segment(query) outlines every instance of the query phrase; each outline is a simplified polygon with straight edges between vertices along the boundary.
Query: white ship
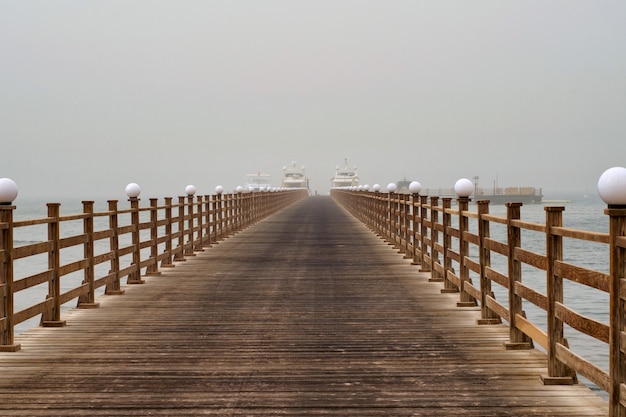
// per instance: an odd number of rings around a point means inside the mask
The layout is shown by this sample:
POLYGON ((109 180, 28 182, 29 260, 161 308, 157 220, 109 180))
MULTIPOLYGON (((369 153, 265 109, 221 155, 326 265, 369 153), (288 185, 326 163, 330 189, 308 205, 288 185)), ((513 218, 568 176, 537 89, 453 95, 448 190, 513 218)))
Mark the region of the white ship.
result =
POLYGON ((251 192, 258 191, 267 191, 271 189, 271 176, 268 174, 264 174, 259 172, 255 174, 247 174, 246 177, 244 188, 251 192))
POLYGON ((359 180, 356 167, 348 167, 347 158, 344 162, 344 166, 342 167, 337 166, 335 174, 333 178, 331 178, 331 188, 341 188, 345 187, 358 186, 359 180))
POLYGON ((304 166, 300 167, 297 166, 295 161, 292 161, 291 165, 283 167, 283 178, 281 184, 281 188, 296 188, 309 189, 309 183, 304 166))

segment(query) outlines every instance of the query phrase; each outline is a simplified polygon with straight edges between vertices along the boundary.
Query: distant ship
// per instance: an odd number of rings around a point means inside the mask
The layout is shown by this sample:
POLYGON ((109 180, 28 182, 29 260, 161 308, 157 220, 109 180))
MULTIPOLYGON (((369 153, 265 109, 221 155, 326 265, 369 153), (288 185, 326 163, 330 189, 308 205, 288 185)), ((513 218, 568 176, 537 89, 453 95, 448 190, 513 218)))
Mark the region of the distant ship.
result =
POLYGON ((247 174, 244 186, 248 191, 267 191, 271 189, 271 176, 268 174, 264 174, 259 172, 255 174, 247 174))
POLYGON ((309 189, 309 181, 306 175, 305 166, 299 167, 297 166, 295 161, 292 161, 291 165, 283 167, 283 177, 281 183, 281 188, 290 188, 309 189))
MULTIPOLYGON (((478 187, 478 177, 474 177, 474 191, 470 197, 472 201, 489 200, 491 204, 504 204, 510 202, 519 202, 525 204, 541 204, 543 201, 542 189, 529 186, 499 187, 495 182, 493 188, 484 188, 478 187)), ((458 197, 453 189, 422 189, 421 194, 424 195, 454 198, 458 197)))
POLYGON ((474 200, 488 200, 493 204, 504 204, 510 202, 518 202, 528 204, 541 204, 543 199, 542 188, 526 187, 516 187, 496 188, 492 190, 486 190, 482 188, 476 188, 475 195, 471 196, 474 200))
POLYGON ((331 179, 331 188, 341 188, 345 187, 358 186, 359 180, 356 167, 349 167, 347 159, 345 159, 343 168, 338 166, 337 165, 335 175, 331 179))

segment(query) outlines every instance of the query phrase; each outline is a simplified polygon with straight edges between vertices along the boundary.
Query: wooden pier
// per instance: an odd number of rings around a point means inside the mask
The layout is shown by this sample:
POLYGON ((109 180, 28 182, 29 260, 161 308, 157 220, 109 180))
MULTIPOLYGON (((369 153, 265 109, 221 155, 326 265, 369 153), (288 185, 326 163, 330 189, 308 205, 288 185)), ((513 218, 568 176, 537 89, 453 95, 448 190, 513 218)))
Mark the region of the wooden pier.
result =
POLYGON ((310 197, 300 201, 212 246, 198 251, 157 274, 142 277, 143 285, 123 285, 124 294, 98 296, 99 309, 76 309, 64 316, 65 328, 38 327, 14 337, 19 351, 0 353, 0 416, 148 415, 175 416, 223 415, 240 416, 608 416, 608 403, 583 385, 544 385, 540 376, 546 374, 547 356, 536 349, 508 350, 503 345, 509 341, 509 328, 506 324, 478 325, 480 306, 458 307, 459 294, 441 292, 441 283, 429 281, 431 274, 422 271, 328 197, 310 197))

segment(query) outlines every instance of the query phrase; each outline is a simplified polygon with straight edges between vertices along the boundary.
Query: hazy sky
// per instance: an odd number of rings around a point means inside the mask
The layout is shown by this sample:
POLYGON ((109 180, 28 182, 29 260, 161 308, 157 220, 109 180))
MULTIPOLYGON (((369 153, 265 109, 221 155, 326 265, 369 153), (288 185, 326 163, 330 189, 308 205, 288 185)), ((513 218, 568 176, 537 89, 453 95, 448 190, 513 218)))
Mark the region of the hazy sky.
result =
POLYGON ((122 198, 127 182, 140 183, 143 198, 181 195, 186 184, 194 184, 201 194, 210 194, 219 183, 229 190, 243 183, 246 174, 259 171, 272 175, 277 186, 284 166, 294 160, 307 167, 312 189, 326 193, 336 166, 347 160, 358 167, 362 183, 384 184, 404 178, 420 181, 424 187, 451 187, 458 178, 480 176, 480 186, 526 186, 543 187, 546 197, 565 188, 596 193, 597 179, 606 168, 626 165, 626 1, 578 0, 471 1, 365 0, 138 0, 0 1, 0 176, 16 180, 22 197, 122 198))

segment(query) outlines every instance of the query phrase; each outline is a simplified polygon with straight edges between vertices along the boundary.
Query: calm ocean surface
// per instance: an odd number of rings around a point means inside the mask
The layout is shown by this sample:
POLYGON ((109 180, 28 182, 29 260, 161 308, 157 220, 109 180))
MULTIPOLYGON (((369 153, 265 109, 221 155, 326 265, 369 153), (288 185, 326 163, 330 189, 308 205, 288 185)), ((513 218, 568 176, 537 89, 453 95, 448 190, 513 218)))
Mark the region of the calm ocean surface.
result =
MULTIPOLYGON (((605 205, 594 193, 587 198, 577 194, 558 198, 569 201, 538 205, 524 205, 521 209, 522 220, 545 224, 544 205, 564 206, 563 221, 565 227, 591 231, 608 232, 608 218, 604 213, 605 205)), ((607 294, 584 286, 565 281, 565 304, 579 313, 608 324, 609 299, 607 294)), ((609 263, 608 246, 565 238, 564 244, 565 261, 583 267, 608 273, 609 263)), ((608 350, 606 344, 566 328, 565 335, 572 351, 608 371, 608 350)), ((17 207, 14 213, 15 220, 47 217, 46 201, 18 201, 14 202, 17 207)), ((47 269, 47 256, 43 255, 14 262, 15 280, 47 269)), ((14 234, 15 246, 47 240, 47 227, 36 226, 16 229, 14 234)), ((47 285, 41 285, 23 292, 15 296, 16 311, 44 300, 47 293, 47 285)), ((545 272, 524 265, 521 281, 545 295, 546 280, 545 272)), ((541 254, 545 253, 545 234, 523 231, 522 236, 522 247, 541 254)), ((528 318, 546 331, 545 313, 526 301, 523 306, 528 318)), ((82 213, 81 201, 61 201, 61 216, 82 213)), ((62 265, 83 258, 82 247, 77 247, 62 252, 62 265)), ((82 234, 82 221, 64 223, 61 237, 82 234)), ((83 277, 81 273, 62 277, 62 291, 75 287, 82 281, 83 277)), ((506 229, 502 225, 491 224, 491 237, 506 243, 506 229)), ((492 254, 492 267, 506 274, 507 264, 506 258, 492 254)), ((508 297, 506 290, 494 283, 494 292, 498 300, 506 306, 508 297)), ((17 334, 39 324, 39 316, 15 327, 17 334)), ((491 205, 490 214, 506 216, 505 206, 491 205)), ((108 218, 96 218, 96 230, 108 228, 108 218)), ((96 254, 108 252, 108 242, 100 242, 96 247, 96 254)), ((95 203, 95 212, 107 211, 106 200, 95 203)), ((96 277, 104 275, 108 272, 108 264, 97 266, 96 277)), ((605 393, 586 380, 579 378, 605 398, 605 393)), ((120 215, 119 225, 128 224, 130 220, 120 215)), ((120 200, 119 209, 128 208, 128 202, 120 200)), ((77 305, 75 301, 63 307, 64 311, 77 305)), ((122 268, 130 264, 130 259, 122 259, 122 268)), ((470 210, 476 211, 476 206, 471 205, 470 210)), ((149 203, 142 201, 141 207, 149 203)), ((475 229, 475 225, 470 225, 470 229, 475 229)), ((97 296, 102 294, 102 288, 97 296)))

